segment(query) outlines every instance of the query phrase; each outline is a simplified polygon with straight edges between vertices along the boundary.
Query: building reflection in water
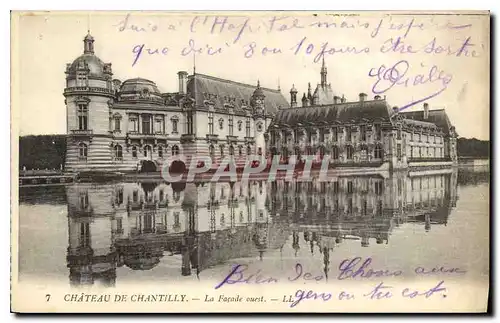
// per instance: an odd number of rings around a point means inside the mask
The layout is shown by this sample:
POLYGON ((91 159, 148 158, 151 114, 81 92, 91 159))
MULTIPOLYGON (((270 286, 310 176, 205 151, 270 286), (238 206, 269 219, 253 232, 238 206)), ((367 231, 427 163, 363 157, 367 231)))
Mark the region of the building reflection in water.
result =
POLYGON ((103 184, 79 183, 67 187, 69 243, 67 257, 71 286, 99 284, 106 286, 115 286, 117 268, 125 266, 133 270, 150 270, 159 264, 163 257, 177 256, 180 276, 199 275, 204 269, 225 263, 232 259, 251 257, 265 258, 266 251, 282 249, 289 242, 297 255, 301 245, 307 244, 312 254, 318 252, 322 254, 325 274, 328 275, 331 251, 345 240, 359 240, 362 247, 368 247, 370 243, 387 244, 393 228, 410 222, 424 225, 427 232, 434 225, 446 225, 449 215, 457 200, 457 172, 451 170, 431 172, 332 177, 329 182, 303 182, 265 181, 202 183, 123 183, 103 184))

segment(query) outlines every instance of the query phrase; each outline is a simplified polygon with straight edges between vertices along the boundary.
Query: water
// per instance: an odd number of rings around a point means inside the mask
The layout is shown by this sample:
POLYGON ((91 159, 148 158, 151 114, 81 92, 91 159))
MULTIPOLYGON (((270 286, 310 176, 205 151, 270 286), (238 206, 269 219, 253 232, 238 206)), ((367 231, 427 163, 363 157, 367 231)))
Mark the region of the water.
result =
POLYGON ((402 271, 401 279, 415 279, 414 269, 418 266, 460 268, 469 278, 485 283, 489 278, 489 172, 450 169, 446 170, 347 176, 333 176, 329 182, 273 182, 257 181, 229 183, 179 183, 129 182, 102 184, 83 183, 52 187, 20 188, 19 278, 21 282, 39 282, 77 286, 118 286, 129 283, 220 281, 229 271, 233 263, 254 265, 275 277, 293 277, 297 262, 306 270, 318 276, 336 278, 339 273, 338 265, 342 260, 355 257, 373 258, 373 267, 402 271))

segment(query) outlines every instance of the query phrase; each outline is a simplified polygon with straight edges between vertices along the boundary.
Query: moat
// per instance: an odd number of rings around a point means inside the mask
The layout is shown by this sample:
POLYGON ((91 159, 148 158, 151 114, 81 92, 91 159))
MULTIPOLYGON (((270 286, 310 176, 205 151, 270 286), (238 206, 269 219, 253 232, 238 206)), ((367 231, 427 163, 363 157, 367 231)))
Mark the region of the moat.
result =
POLYGON ((420 267, 426 270, 454 270, 484 283, 488 278, 489 252, 486 248, 489 237, 489 169, 477 171, 452 169, 363 175, 339 175, 326 182, 272 181, 167 183, 147 180, 106 183, 73 183, 57 186, 20 188, 19 281, 37 281, 41 284, 59 284, 75 286, 116 286, 129 283, 154 283, 178 281, 213 281, 222 279, 234 264, 257 266, 274 277, 285 279, 293 274, 296 264, 300 263, 304 270, 328 278, 336 278, 339 273, 339 264, 342 260, 357 257, 373 259, 373 266, 401 270, 401 279, 409 278, 420 267))

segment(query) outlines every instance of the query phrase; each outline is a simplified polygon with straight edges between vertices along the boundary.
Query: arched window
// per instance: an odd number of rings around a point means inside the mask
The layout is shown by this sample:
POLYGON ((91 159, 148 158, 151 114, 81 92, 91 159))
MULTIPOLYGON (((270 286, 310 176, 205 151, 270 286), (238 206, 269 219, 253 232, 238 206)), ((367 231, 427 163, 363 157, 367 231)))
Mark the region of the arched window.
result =
POLYGON ((347 147, 346 145, 346 149, 347 159, 353 159, 354 152, 354 148, 352 146, 348 145, 347 147))
POLYGON ((177 145, 173 145, 172 148, 172 154, 173 156, 178 155, 179 155, 179 147, 177 145))
POLYGON ((383 149, 381 145, 376 145, 375 148, 374 154, 374 158, 378 159, 382 159, 383 157, 383 149))
POLYGON ((88 151, 87 145, 83 143, 80 143, 79 146, 79 159, 81 160, 85 160, 87 159, 88 151))
POLYGON ((132 156, 133 158, 137 158, 137 148, 138 147, 134 146, 132 148, 132 156))
POLYGON ((116 145, 114 148, 115 155, 115 159, 118 160, 122 160, 123 158, 122 148, 121 145, 116 145))
POLYGON ((332 158, 335 160, 339 159, 339 147, 337 146, 333 146, 332 149, 332 158))
POLYGON ((164 147, 160 146, 158 148, 158 154, 159 158, 163 158, 163 148, 164 147))

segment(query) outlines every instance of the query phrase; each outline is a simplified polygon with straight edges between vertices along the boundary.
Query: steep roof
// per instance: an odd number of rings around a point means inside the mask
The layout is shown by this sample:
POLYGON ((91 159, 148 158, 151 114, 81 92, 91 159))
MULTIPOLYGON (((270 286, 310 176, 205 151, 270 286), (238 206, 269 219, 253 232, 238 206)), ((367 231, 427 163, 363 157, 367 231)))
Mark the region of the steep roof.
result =
POLYGON ((333 124, 336 122, 348 123, 361 121, 365 119, 372 121, 383 119, 388 120, 390 115, 392 114, 392 110, 385 100, 372 100, 374 101, 353 102, 349 102, 337 104, 325 105, 283 109, 278 112, 274 120, 274 124, 284 124, 292 127, 297 125, 310 123, 315 124, 321 124, 328 123, 333 124))
MULTIPOLYGON (((200 107, 204 106, 204 102, 210 94, 216 108, 223 108, 225 103, 233 102, 235 109, 241 109, 242 105, 250 105, 250 99, 257 86, 237 82, 197 73, 189 77, 187 88, 188 96, 194 97, 196 106, 200 107), (193 96, 194 91, 195 95, 193 96)), ((266 112, 271 113, 276 113, 280 107, 286 108, 290 105, 280 91, 261 87, 265 97, 265 102, 266 112)))
POLYGON ((332 104, 334 100, 334 94, 330 84, 322 86, 320 85, 322 84, 318 84, 314 92, 314 93, 313 97, 317 98, 315 102, 318 105, 325 105, 332 104))
POLYGON ((428 110, 428 118, 424 119, 424 110, 414 111, 409 111, 407 112, 405 111, 399 113, 405 118, 434 124, 441 129, 444 133, 449 134, 452 125, 444 109, 439 109, 435 110, 428 110))

